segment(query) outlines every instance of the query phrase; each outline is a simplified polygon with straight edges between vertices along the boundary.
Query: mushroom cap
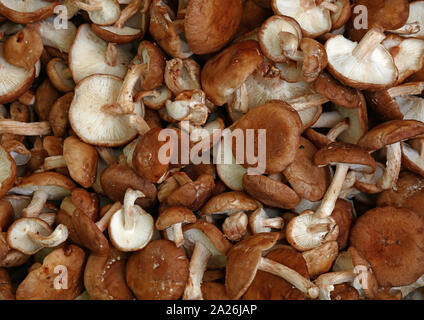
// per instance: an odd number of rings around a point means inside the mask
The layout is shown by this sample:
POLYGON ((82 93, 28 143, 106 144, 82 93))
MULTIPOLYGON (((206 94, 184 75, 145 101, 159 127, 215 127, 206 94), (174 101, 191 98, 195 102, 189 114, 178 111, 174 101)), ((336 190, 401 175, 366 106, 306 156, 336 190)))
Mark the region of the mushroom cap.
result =
POLYGON ((29 1, 2 0, 1 0, 0 3, 0 14, 10 20, 16 23, 23 24, 33 23, 47 18, 53 14, 54 8, 58 5, 58 1, 33 0, 29 1))
POLYGON ((218 0, 213 2, 206 0, 190 0, 188 3, 184 20, 185 35, 190 49, 196 54, 206 54, 215 52, 219 50, 229 42, 236 32, 241 21, 243 10, 243 2, 240 0, 218 0))
POLYGON ((104 256, 108 254, 109 250, 109 244, 107 239, 101 230, 97 226, 90 217, 80 210, 78 209, 73 212, 72 217, 72 224, 77 235, 82 245, 83 245, 91 251, 96 255, 100 256, 104 256))
POLYGON ((201 73, 201 81, 202 87, 207 96, 215 105, 220 106, 225 104, 234 91, 240 87, 245 81, 263 61, 263 57, 260 50, 258 42, 251 40, 236 43, 225 49, 206 62, 201 73))
POLYGON ((338 246, 340 249, 344 249, 347 246, 350 234, 350 231, 353 224, 354 217, 353 212, 353 208, 352 203, 346 200, 342 199, 337 199, 334 209, 331 216, 335 221, 339 229, 339 234, 337 240, 338 246))
POLYGON ((0 42, 0 67, 2 70, 0 77, 0 82, 1 86, 0 93, 0 103, 5 103, 12 102, 20 96, 24 94, 31 86, 35 76, 35 67, 29 70, 11 65, 6 61, 4 52, 5 44, 0 42))
POLYGON ((63 151, 63 156, 66 162, 69 173, 73 180, 74 180, 86 188, 90 188, 96 180, 98 157, 96 149, 90 145, 82 142, 76 137, 70 136, 64 140, 63 151))
POLYGON ((69 71, 68 65, 65 61, 60 58, 54 58, 49 61, 46 67, 47 74, 53 86, 59 91, 66 93, 74 90, 75 84, 72 78, 67 78, 69 77, 65 72, 69 71))
POLYGON ((364 97, 362 93, 358 93, 362 102, 360 103, 358 108, 352 109, 341 107, 334 104, 334 109, 343 117, 349 119, 349 128, 339 135, 339 140, 346 143, 356 144, 363 135, 367 132, 368 128, 368 116, 367 105, 364 97))
MULTIPOLYGON (((91 24, 91 28, 94 33, 98 36, 104 40, 108 42, 122 44, 133 42, 142 37, 144 33, 144 29, 141 28, 141 26, 137 26, 138 28, 131 27, 126 25, 121 28, 113 25, 109 26, 102 26, 94 24, 91 24)), ((137 17, 141 20, 143 19, 141 16, 137 17)))
POLYGON ((327 169, 316 166, 313 159, 316 152, 318 151, 310 141, 302 137, 300 139, 300 145, 294 160, 283 172, 285 177, 295 192, 302 198, 313 202, 321 200, 330 184, 329 173, 327 169))
POLYGON ((350 239, 350 243, 370 264, 375 274, 376 279, 381 286, 403 286, 412 283, 424 273, 424 250, 422 249, 424 245, 424 236, 423 232, 424 224, 424 217, 417 213, 408 209, 402 208, 397 209, 393 207, 382 207, 370 210, 360 217, 358 219, 352 229, 350 239))
POLYGON ((1 199, 3 200, 0 200, 0 230, 3 230, 8 227, 13 222, 14 218, 14 211, 13 207, 9 201, 5 200, 1 199))
POLYGON ((303 252, 302 255, 307 265, 309 274, 311 278, 315 278, 322 274, 328 272, 331 268, 338 254, 339 247, 336 241, 330 241, 325 243, 320 246, 310 250, 303 252))
POLYGON ((189 262, 184 252, 181 248, 177 248, 173 242, 166 240, 154 240, 141 250, 131 256, 128 261, 126 269, 126 278, 128 285, 136 297, 143 300, 178 300, 183 294, 189 273, 189 262))
POLYGON ((246 292, 253 281, 256 275, 262 255, 262 251, 269 250, 274 246, 278 239, 279 234, 270 232, 272 233, 261 233, 248 237, 234 245, 229 251, 227 255, 225 285, 228 297, 231 299, 238 299, 246 292))
MULTIPOLYGON (((16 300, 74 300, 83 290, 83 276, 85 260, 85 254, 82 249, 74 245, 57 248, 51 252, 44 258, 42 266, 30 272, 24 280, 19 285, 16 292, 16 300), (57 268, 58 265, 66 267, 68 277, 67 282, 68 286, 67 290, 63 288, 59 290, 55 289, 55 283, 58 275, 57 268)), ((60 272, 63 276, 63 271, 60 272)))
MULTIPOLYGON (((244 300, 306 300, 307 296, 299 290, 282 278, 260 270, 256 274, 255 278, 242 298, 244 300)), ((309 280, 309 275, 307 266, 302 254, 298 253, 294 248, 286 245, 278 245, 266 254, 265 258, 272 260, 298 272, 302 276, 309 280)))
POLYGON ((12 188, 15 183, 15 180, 17 176, 17 170, 16 163, 7 151, 0 145, 0 196, 1 198, 12 188))
POLYGON ((214 177, 208 174, 202 174, 197 180, 185 184, 180 187, 170 195, 167 199, 168 205, 173 206, 184 206, 194 211, 200 209, 203 205, 211 196, 215 185, 214 181, 214 177))
MULTIPOLYGON (((81 188, 76 188, 72 190, 71 197, 72 204, 75 206, 75 209, 79 209, 91 219, 91 220, 96 221, 99 216, 99 199, 96 193, 90 193, 86 190, 81 188)), ((74 212, 68 212, 68 214, 72 214, 74 212)))
MULTIPOLYGON (((409 3, 409 13, 407 17, 407 21, 403 24, 399 26, 400 28, 405 24, 413 24, 418 22, 419 24, 420 30, 416 33, 402 35, 405 37, 412 37, 422 39, 424 39, 423 20, 423 14, 422 12, 424 7, 424 3, 421 1, 413 1, 409 3)), ((406 0, 402 0, 402 2, 406 2, 406 0)))
MULTIPOLYGON (((128 125, 128 119, 129 115, 113 115, 103 111, 102 107, 116 102, 123 82, 122 80, 114 76, 108 75, 92 75, 79 82, 75 89, 74 97, 69 110, 69 120, 73 130, 83 141, 92 145, 114 147, 123 145, 129 142, 136 136, 137 132, 128 125)), ((141 116, 143 112, 140 103, 134 103, 134 114, 141 116)))
MULTIPOLYGON (((265 104, 250 111, 238 121, 233 130, 242 129, 244 136, 244 150, 246 150, 247 138, 247 129, 260 130, 265 130, 266 140, 266 173, 280 173, 290 164, 294 161, 296 154, 300 144, 300 136, 303 129, 303 126, 298 114, 290 105, 282 101, 276 100, 271 100, 265 104)), ((253 149, 256 153, 260 145, 264 141, 260 141, 256 133, 254 136, 254 145, 253 149)), ((233 154, 237 154, 237 144, 233 140, 233 154)))
POLYGON ((332 28, 332 30, 336 30, 343 27, 349 20, 352 14, 351 5, 349 0, 339 0, 334 2, 334 5, 336 5, 338 9, 336 12, 331 12, 332 28))
POLYGON ((392 86, 397 80, 398 76, 398 72, 392 56, 381 44, 377 46, 367 59, 360 59, 353 55, 354 50, 359 44, 345 38, 341 34, 331 38, 326 42, 325 46, 328 57, 328 68, 331 74, 345 84, 354 88, 375 90, 384 89, 392 86))
POLYGON ((0 268, 0 300, 15 300, 15 291, 13 288, 11 279, 9 274, 7 270, 3 268, 0 268))
POLYGON ((102 9, 88 12, 88 15, 93 24, 102 25, 111 25, 115 23, 119 18, 121 12, 119 4, 116 0, 105 0, 101 2, 102 9))
POLYGON ((230 300, 226 293, 225 285, 221 283, 209 281, 203 281, 201 287, 202 295, 204 300, 230 300))
POLYGON ((221 193, 209 199, 207 203, 201 208, 200 215, 225 214, 230 215, 237 212, 242 211, 252 211, 258 208, 260 204, 255 200, 242 192, 236 191, 227 192, 221 193))
POLYGON ((155 44, 147 40, 143 40, 140 44, 138 48, 138 55, 141 59, 143 63, 147 63, 148 67, 147 73, 141 85, 141 90, 151 90, 155 89, 159 87, 163 84, 164 79, 165 63, 165 59, 164 54, 160 48, 155 44))
POLYGON ((391 120, 383 123, 373 128, 364 135, 358 142, 358 146, 368 151, 375 151, 383 148, 388 145, 403 141, 408 140, 420 135, 424 134, 424 123, 414 120, 391 120))
POLYGON ((170 207, 161 212, 155 223, 156 229, 160 231, 164 230, 176 224, 180 223, 184 224, 191 223, 196 223, 196 217, 191 210, 190 210, 185 207, 179 206, 177 207, 170 207))
POLYGON ((107 74, 123 78, 127 72, 127 68, 132 58, 131 54, 123 47, 119 46, 116 46, 117 52, 117 59, 115 67, 108 65, 105 60, 107 48, 108 44, 93 32, 88 24, 83 24, 78 29, 71 48, 69 52, 69 65, 73 78, 76 83, 89 76, 95 74, 107 74))
MULTIPOLYGON (((77 31, 77 27, 75 25, 72 21, 68 20, 68 27, 65 29, 57 29, 55 23, 57 16, 52 16, 45 20, 41 21, 37 24, 32 26, 37 28, 40 32, 46 51, 54 51, 65 54, 69 53, 70 49, 75 37, 77 31)), ((63 60, 67 58, 67 56, 62 56, 63 60)))
POLYGON ((331 300, 360 300, 360 297, 358 291, 353 287, 349 284, 345 283, 342 284, 334 285, 334 290, 330 293, 331 300))
POLYGON ((315 154, 314 159, 315 164, 319 166, 323 166, 335 164, 348 164, 354 170, 369 173, 373 173, 376 168, 376 163, 369 153, 359 147, 355 145, 335 142, 321 149, 315 154))
POLYGON ((22 178, 18 179, 15 187, 10 190, 10 193, 14 194, 23 195, 32 195, 36 191, 40 190, 45 191, 48 195, 48 200, 60 200, 69 195, 70 195, 71 191, 75 188, 75 184, 68 178, 58 173, 54 172, 43 172, 41 173, 35 173, 27 177, 22 178))
POLYGON ((156 203, 157 190, 154 184, 142 178, 134 172, 135 171, 126 165, 114 164, 105 169, 102 173, 100 179, 102 187, 104 192, 111 200, 123 202, 126 190, 129 188, 142 191, 145 196, 144 198, 139 198, 135 203, 145 208, 150 208, 156 203))
POLYGON ((133 295, 126 282, 125 274, 126 266, 128 258, 127 254, 121 252, 111 247, 108 251, 107 255, 101 256, 92 253, 88 258, 84 272, 84 286, 91 299, 98 300, 133 300, 133 295))
POLYGON ((69 127, 68 112, 73 99, 73 92, 69 92, 58 99, 56 101, 51 108, 49 114, 49 119, 48 119, 54 135, 58 137, 62 137, 66 136, 68 127, 69 127))

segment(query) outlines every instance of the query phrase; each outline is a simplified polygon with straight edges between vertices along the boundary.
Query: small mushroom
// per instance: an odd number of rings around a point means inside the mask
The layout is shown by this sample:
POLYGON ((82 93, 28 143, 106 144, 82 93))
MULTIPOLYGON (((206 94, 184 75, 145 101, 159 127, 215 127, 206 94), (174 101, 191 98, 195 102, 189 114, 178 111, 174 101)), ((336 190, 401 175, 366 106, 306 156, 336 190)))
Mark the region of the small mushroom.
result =
POLYGON ((242 211, 233 213, 233 214, 225 219, 222 225, 222 230, 227 239, 231 241, 239 241, 243 238, 248 234, 248 227, 249 219, 247 215, 242 211))
POLYGON ((316 278, 316 277, 329 271, 331 268, 338 254, 339 247, 336 241, 330 241, 316 248, 303 252, 302 255, 306 262, 308 272, 311 278, 316 278))
POLYGON ((173 101, 168 100, 166 103, 166 109, 169 116, 178 121, 190 121, 191 124, 200 126, 205 124, 209 115, 209 110, 206 105, 205 96, 204 92, 200 90, 196 89, 191 91, 185 91, 177 95, 173 101))
POLYGON ((254 234, 266 232, 270 232, 274 229, 283 229, 284 223, 284 219, 281 217, 276 217, 272 218, 267 215, 266 211, 262 208, 259 208, 253 212, 249 217, 249 225, 252 232, 254 234))
POLYGON ((74 90, 75 86, 73 79, 66 62, 59 58, 55 58, 50 60, 46 67, 48 76, 52 84, 58 91, 66 93, 74 90))

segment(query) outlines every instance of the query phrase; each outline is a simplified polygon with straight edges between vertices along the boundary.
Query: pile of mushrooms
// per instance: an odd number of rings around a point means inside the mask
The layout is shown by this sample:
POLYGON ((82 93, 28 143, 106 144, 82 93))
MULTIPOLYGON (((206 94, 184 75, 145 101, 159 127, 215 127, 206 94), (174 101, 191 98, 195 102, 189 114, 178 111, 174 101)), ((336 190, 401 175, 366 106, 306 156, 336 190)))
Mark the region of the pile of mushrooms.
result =
POLYGON ((424 1, 390 0, 52 0, 12 1, 0 0, 0 300, 144 300, 350 300, 423 299, 424 265, 424 1), (368 8, 368 26, 358 28, 358 5, 368 8), (65 16, 55 8, 66 8, 65 16))

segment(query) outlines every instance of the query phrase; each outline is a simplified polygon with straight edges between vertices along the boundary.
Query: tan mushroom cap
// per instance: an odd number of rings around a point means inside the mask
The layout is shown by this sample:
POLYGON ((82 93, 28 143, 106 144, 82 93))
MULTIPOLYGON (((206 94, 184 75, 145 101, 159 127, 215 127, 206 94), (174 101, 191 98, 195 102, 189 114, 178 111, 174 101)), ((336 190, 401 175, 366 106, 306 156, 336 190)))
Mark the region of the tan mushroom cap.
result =
POLYGON ((226 192, 216 195, 210 199, 208 201, 201 209, 200 214, 201 216, 216 214, 229 214, 234 213, 240 211, 252 211, 257 209, 260 204, 255 200, 249 196, 242 192, 236 191, 229 191, 231 192, 226 192))
POLYGON ((143 90, 151 90, 155 89, 159 87, 163 84, 164 78, 165 62, 165 58, 163 53, 161 49, 155 44, 147 40, 143 40, 140 44, 138 48, 138 55, 141 59, 143 63, 147 63, 148 67, 144 81, 142 81, 141 88, 143 90))
POLYGON ((14 186, 17 175, 17 170, 16 163, 7 151, 2 147, 0 147, 0 197, 2 197, 14 186))
POLYGON ((84 271, 84 286, 91 300, 133 300, 133 295, 126 282, 125 274, 126 266, 128 258, 128 254, 119 251, 113 248, 110 248, 106 256, 99 256, 95 254, 91 254, 88 258, 84 271))
POLYGON ((54 9, 60 2, 56 1, 34 0, 28 1, 2 0, 0 2, 0 14, 10 20, 16 23, 23 24, 33 23, 39 21, 43 20, 47 18, 53 14, 54 9))
POLYGON ((384 148, 385 146, 413 138, 420 135, 424 134, 424 123, 414 120, 391 120, 383 123, 373 128, 369 131, 362 137, 358 143, 358 146, 368 151, 375 151, 384 148))
POLYGON ((9 274, 7 270, 3 268, 0 268, 0 300, 15 300, 15 291, 9 274))
POLYGON ((263 61, 263 57, 260 51, 258 42, 251 40, 247 40, 234 44, 222 51, 206 63, 201 72, 201 79, 202 87, 208 98, 216 105, 221 106, 226 103, 235 90, 238 89, 263 61))
POLYGON ((371 157, 369 153, 359 147, 355 145, 335 142, 321 149, 315 154, 314 159, 315 164, 319 166, 324 166, 338 163, 351 165, 354 170, 369 173, 373 173, 376 168, 376 164, 375 160, 371 157))
MULTIPOLYGON (((242 297, 243 300, 304 300, 308 299, 306 295, 282 278, 260 270, 258 270, 253 281, 246 292, 242 297)), ((267 258, 284 265, 294 270, 304 277, 309 279, 308 269, 305 261, 301 254, 291 247, 286 245, 279 245, 274 248, 264 256, 267 258)))
POLYGON ((74 300, 83 290, 83 276, 85 260, 85 254, 82 249, 74 245, 70 245, 55 249, 45 257, 42 266, 30 272, 24 280, 19 285, 16 292, 16 300, 74 300), (63 266, 67 269, 68 282, 68 288, 59 290, 55 289, 55 280, 60 272, 63 276, 63 268, 58 274, 57 265, 63 266))
POLYGON ((281 182, 262 175, 251 175, 245 174, 243 178, 243 185, 245 192, 254 198, 268 206, 280 208, 285 209, 291 209, 297 206, 301 200, 295 191, 288 186, 281 182))
POLYGON ((424 244, 424 236, 422 232, 424 225, 424 220, 423 216, 408 209, 402 208, 397 209, 393 207, 383 207, 373 209, 368 211, 358 219, 352 230, 350 238, 350 243, 370 264, 380 285, 390 287, 407 285, 413 282, 424 273, 424 250, 422 249, 424 244))
POLYGON ((73 212, 72 217, 72 224, 79 239, 82 245, 86 247, 95 254, 100 256, 104 256, 108 254, 109 250, 109 243, 107 239, 103 233, 91 218, 80 210, 78 209, 73 212))
POLYGON ((48 119, 54 135, 58 137, 62 137, 66 136, 68 127, 69 127, 68 112, 73 99, 73 92, 69 92, 58 99, 56 101, 51 108, 49 114, 49 119, 48 119))
POLYGON ((202 174, 198 179, 192 182, 187 183, 183 185, 171 194, 167 199, 168 205, 173 206, 185 206, 191 210, 195 211, 202 207, 205 202, 211 197, 215 185, 214 181, 214 177, 208 174, 202 174))
POLYGON ((145 208, 149 208, 153 206, 156 201, 157 190, 154 184, 142 178, 135 173, 133 169, 125 165, 117 164, 110 166, 103 171, 100 178, 101 184, 104 192, 111 200, 123 202, 126 190, 129 188, 142 191, 146 197, 140 198, 135 203, 145 208))
POLYGON ((278 233, 261 233, 249 237, 233 246, 227 255, 225 283, 227 294, 231 299, 238 299, 245 293, 251 284, 255 277, 260 261, 262 255, 262 251, 272 248, 277 241, 279 236, 278 233))
POLYGON ((196 223, 196 217, 193 212, 185 207, 180 206, 178 207, 170 207, 160 213, 160 214, 156 221, 155 226, 157 230, 161 231, 166 229, 178 223, 184 223, 182 224, 192 223, 196 223))
POLYGON ((325 168, 320 168, 314 164, 314 154, 318 151, 310 141, 302 137, 301 136, 299 149, 297 150, 295 159, 283 172, 285 177, 295 192, 302 198, 313 202, 321 200, 325 193, 330 183, 329 174, 328 170, 325 168))
MULTIPOLYGON (((294 161, 296 154, 300 144, 300 135, 303 129, 302 123, 297 111, 285 102, 277 100, 271 100, 265 104, 250 111, 238 121, 233 130, 241 129, 244 134, 244 142, 245 146, 244 150, 246 150, 246 130, 251 129, 255 130, 265 129, 266 141, 266 147, 265 151, 266 157, 266 173, 280 173, 290 164, 294 161)), ((258 150, 259 146, 264 141, 259 141, 258 135, 255 131, 254 144, 253 150, 258 150)), ((237 155, 237 145, 233 140, 233 154, 237 155)))
POLYGON ((182 296, 189 274, 189 262, 184 252, 181 248, 177 248, 173 242, 166 240, 156 240, 151 242, 143 249, 132 255, 129 259, 126 268, 126 280, 131 290, 138 299, 157 300, 177 300, 182 296))
POLYGON ((52 84, 58 91, 66 93, 74 90, 75 84, 70 73, 68 65, 65 61, 60 58, 54 58, 49 61, 46 67, 47 74, 52 84))

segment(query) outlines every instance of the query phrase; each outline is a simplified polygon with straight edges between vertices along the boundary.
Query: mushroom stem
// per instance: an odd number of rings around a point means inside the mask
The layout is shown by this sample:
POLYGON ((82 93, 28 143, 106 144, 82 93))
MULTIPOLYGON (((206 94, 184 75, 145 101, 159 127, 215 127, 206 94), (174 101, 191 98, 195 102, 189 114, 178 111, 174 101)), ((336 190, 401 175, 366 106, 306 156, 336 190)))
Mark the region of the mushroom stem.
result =
POLYGON ((369 31, 362 39, 353 51, 353 56, 359 60, 366 60, 374 51, 377 46, 386 38, 385 34, 374 28, 369 31))
POLYGON ((121 209, 122 206, 120 202, 115 202, 111 207, 103 216, 100 220, 96 222, 96 225, 101 232, 102 230, 102 232, 106 230, 112 217, 114 213, 121 209))
POLYGON ((141 197, 145 197, 145 195, 140 191, 136 190, 128 189, 125 194, 124 201, 124 226, 125 230, 133 230, 135 226, 133 211, 134 204, 137 199, 141 197))
POLYGON ((44 159, 44 163, 42 167, 43 170, 46 171, 52 170, 54 169, 67 167, 67 165, 65 159, 62 155, 58 156, 54 156, 48 157, 44 159))
POLYGON ((319 208, 317 210, 314 215, 318 218, 322 218, 323 219, 329 217, 332 213, 341 190, 343 186, 343 183, 345 179, 349 169, 349 165, 345 164, 338 163, 336 167, 336 171, 334 175, 333 179, 321 203, 319 208))
POLYGON ((305 59, 305 54, 301 51, 296 51, 292 54, 287 54, 287 55, 290 59, 295 61, 298 62, 302 63, 305 59))
POLYGON ((99 1, 95 1, 89 0, 88 3, 85 3, 81 1, 77 0, 75 0, 73 3, 74 5, 83 10, 89 12, 97 11, 102 10, 102 6, 100 2, 99 1))
POLYGON ((397 292, 395 291, 400 291, 402 295, 402 297, 405 297, 414 291, 419 288, 424 287, 424 275, 423 275, 419 278, 413 283, 409 285, 400 287, 394 287, 389 291, 397 292))
POLYGON ((182 228, 182 223, 177 223, 172 226, 173 238, 173 240, 175 244, 177 247, 181 247, 182 246, 184 242, 184 238, 182 228))
POLYGON ((120 16, 116 23, 115 22, 115 27, 121 29, 128 20, 129 19, 137 13, 141 8, 142 2, 144 0, 132 0, 121 12, 120 16))
POLYGON ((331 300, 331 293, 334 289, 334 285, 345 283, 349 283, 353 282, 356 276, 355 271, 351 270, 336 272, 332 272, 324 274, 320 276, 315 280, 315 284, 319 286, 320 292, 320 300, 331 300))
POLYGON ((38 217, 44 207, 45 203, 46 203, 48 198, 48 194, 44 191, 40 190, 34 192, 32 199, 30 203, 26 208, 22 210, 22 217, 30 218, 34 218, 38 217))
POLYGON ((310 225, 307 227, 307 231, 310 233, 316 233, 329 232, 331 229, 331 224, 329 223, 320 223, 316 224, 310 225))
POLYGON ((33 122, 29 123, 12 120, 4 119, 0 119, 0 134, 11 134, 25 136, 44 136, 50 134, 51 130, 50 125, 48 121, 38 122, 33 122))
POLYGON ((350 123, 349 118, 345 118, 345 119, 337 124, 332 128, 331 128, 326 137, 333 142, 335 142, 338 137, 344 132, 349 129, 350 125, 350 123))
POLYGON ((189 269, 189 276, 182 300, 203 300, 201 289, 201 285, 204 274, 206 270, 208 261, 211 256, 211 252, 202 244, 200 242, 196 242, 190 262, 189 269))
POLYGON ((108 166, 112 165, 116 163, 116 161, 112 154, 110 149, 106 147, 96 147, 96 149, 100 157, 108 166))
POLYGON ((288 102, 295 110, 299 112, 308 109, 327 103, 329 101, 327 98, 320 94, 310 94, 298 98, 292 99, 288 102))
POLYGON ((414 82, 412 83, 404 84, 399 86, 393 87, 387 90, 387 91, 391 98, 399 97, 400 96, 415 95, 419 95, 424 89, 424 82, 414 82))
POLYGON ((105 53, 105 60, 106 64, 112 67, 116 66, 117 62, 118 54, 115 44, 109 42, 105 53))
POLYGON ((313 299, 318 298, 319 294, 319 289, 316 285, 299 274, 298 272, 274 261, 266 258, 261 258, 258 269, 272 274, 278 276, 282 278, 294 286, 299 290, 304 293, 309 297, 313 299))
POLYGON ((268 227, 274 229, 282 229, 284 225, 284 219, 280 217, 277 217, 273 218, 263 219, 263 225, 264 227, 268 227))
POLYGON ((399 175, 401 167, 401 156, 402 158, 401 143, 399 142, 394 144, 386 146, 387 153, 386 158, 386 169, 381 180, 376 184, 384 190, 387 190, 391 188, 395 185, 399 175))
POLYGON ((142 91, 136 94, 134 101, 137 102, 141 101, 143 99, 148 97, 152 97, 156 98, 160 96, 160 94, 161 94, 159 90, 153 89, 155 90, 152 90, 142 91))
POLYGON ((342 115, 339 112, 335 111, 330 111, 332 112, 327 112, 323 113, 317 121, 312 127, 313 128, 331 128, 335 126, 339 123, 344 119, 342 115))
POLYGON ((54 223, 56 218, 56 214, 52 212, 48 213, 42 213, 37 217, 40 219, 44 221, 51 227, 52 227, 54 223))
POLYGON ((287 56, 290 57, 295 55, 299 46, 299 38, 292 33, 288 32, 281 31, 278 33, 278 37, 282 44, 282 53, 287 56))
POLYGON ((329 1, 326 1, 322 2, 319 6, 328 10, 332 12, 336 12, 338 11, 338 7, 333 3, 329 1))
POLYGON ((421 27, 419 22, 414 22, 410 23, 406 23, 405 25, 398 29, 394 30, 388 30, 388 32, 398 34, 404 35, 408 35, 415 34, 421 31, 421 27))
POLYGON ((41 247, 55 247, 65 242, 69 234, 69 232, 66 226, 62 224, 59 224, 56 228, 50 235, 46 236, 30 231, 26 235, 35 243, 41 247))
POLYGON ((146 121, 140 116, 132 114, 132 115, 129 116, 128 121, 129 121, 129 125, 132 129, 136 130, 139 135, 141 136, 143 135, 150 130, 150 128, 146 121))
POLYGON ((247 113, 248 111, 248 95, 247 88, 245 83, 243 83, 240 87, 236 89, 232 97, 231 105, 233 110, 243 113, 247 113))
POLYGON ((194 181, 188 177, 185 173, 181 174, 177 174, 179 173, 173 175, 174 178, 180 186, 182 186, 188 183, 190 183, 194 181))

